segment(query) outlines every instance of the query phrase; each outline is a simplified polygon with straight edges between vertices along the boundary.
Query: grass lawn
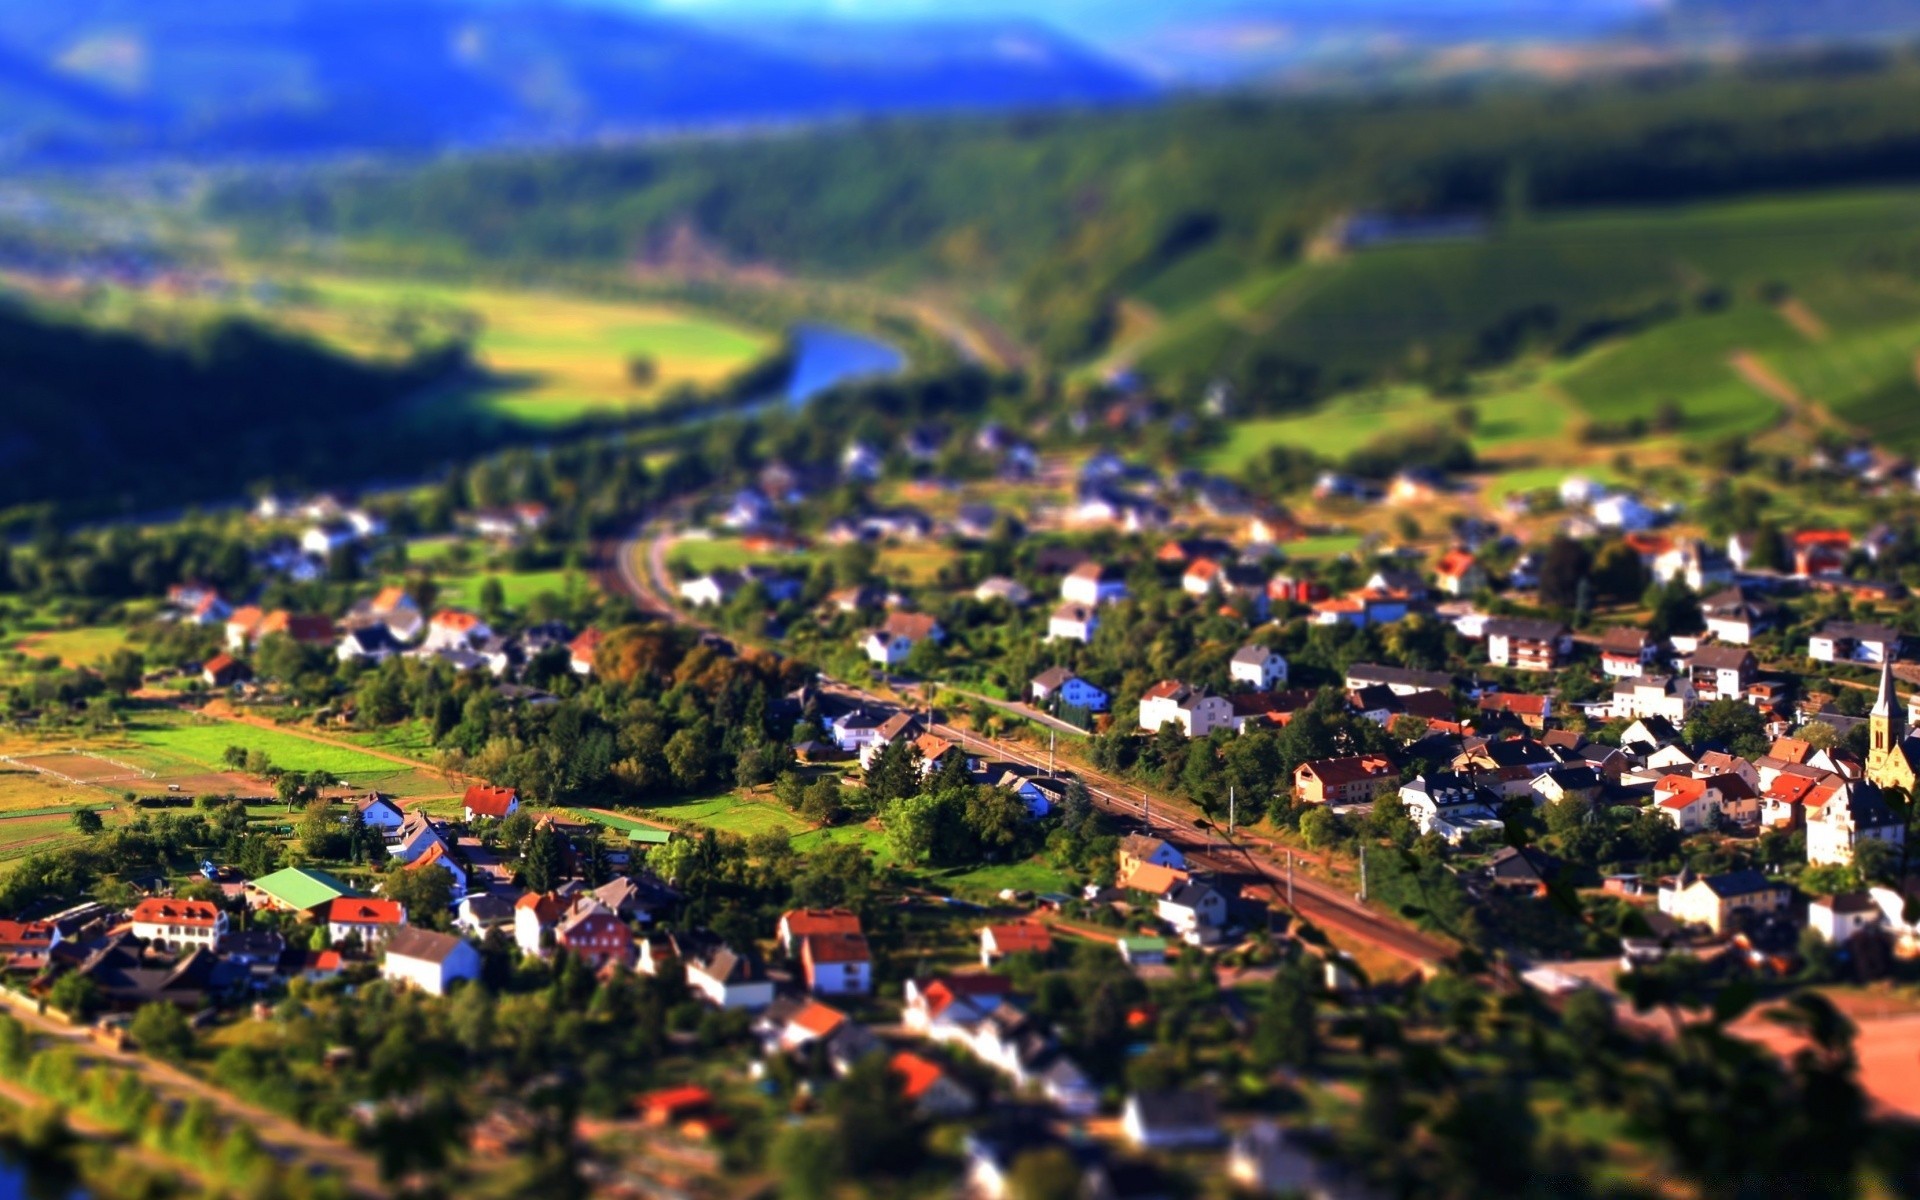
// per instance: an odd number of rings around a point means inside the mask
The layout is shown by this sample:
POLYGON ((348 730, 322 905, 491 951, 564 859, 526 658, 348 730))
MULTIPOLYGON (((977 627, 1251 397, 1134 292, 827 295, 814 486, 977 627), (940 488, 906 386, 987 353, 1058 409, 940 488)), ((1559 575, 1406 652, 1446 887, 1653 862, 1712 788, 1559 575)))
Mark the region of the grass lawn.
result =
POLYGON ((1363 540, 1359 534, 1337 534, 1301 539, 1284 543, 1281 548, 1287 559, 1302 559, 1332 557, 1358 550, 1363 540))
POLYGON ((720 831, 747 836, 765 832, 779 832, 796 835, 808 832, 811 826, 769 798, 764 799, 730 793, 716 797, 687 800, 646 810, 647 817, 661 822, 686 822, 720 831))
POLYGON ((362 353, 397 353, 404 345, 394 332, 409 310, 439 315, 462 314, 479 326, 473 341, 476 360, 494 375, 499 385, 449 394, 434 403, 456 410, 481 410, 536 424, 559 424, 600 412, 649 406, 677 386, 716 384, 774 349, 775 338, 729 318, 674 305, 593 299, 559 292, 442 285, 387 278, 317 276, 301 280, 290 301, 273 305, 264 315, 362 353), (628 362, 638 355, 653 360, 656 380, 638 387, 628 377, 628 362))
POLYGON ((562 569, 529 572, 487 571, 437 580, 440 590, 435 604, 471 608, 478 607, 481 590, 489 577, 500 581, 505 606, 510 609, 521 610, 535 597, 543 593, 566 596, 570 589, 583 590, 590 586, 587 577, 582 573, 562 569))
POLYGON ((15 644, 14 649, 37 657, 56 656, 68 667, 90 666, 103 661, 114 652, 128 645, 127 630, 120 626, 92 626, 75 628, 29 632, 15 644))
POLYGON ((795 571, 805 570, 812 556, 805 553, 757 553, 750 550, 737 538, 689 538, 675 542, 668 554, 669 565, 693 575, 699 575, 717 569, 737 569, 748 564, 764 564, 783 567, 795 571))
POLYGON ((430 738, 430 727, 425 720, 412 719, 393 726, 367 731, 343 731, 336 735, 342 740, 381 751, 422 759, 423 763, 434 750, 430 738))
POLYGON ((73 784, 28 768, 0 762, 0 818, 29 813, 43 812, 57 807, 99 803, 101 796, 99 792, 81 785, 73 784))
POLYGON ((108 748, 102 752, 156 772, 155 783, 227 770, 222 754, 231 744, 264 751, 274 765, 297 771, 324 771, 361 788, 371 788, 403 797, 441 794, 454 789, 425 766, 413 770, 346 746, 328 745, 285 732, 233 722, 155 715, 129 727, 125 736, 131 748, 108 748))
POLYGON ((925 874, 931 885, 949 889, 957 895, 990 899, 1003 889, 1023 890, 1038 893, 1068 890, 1072 884, 1071 876, 1052 868, 1037 858, 1026 862, 980 866, 964 871, 932 871, 925 874))

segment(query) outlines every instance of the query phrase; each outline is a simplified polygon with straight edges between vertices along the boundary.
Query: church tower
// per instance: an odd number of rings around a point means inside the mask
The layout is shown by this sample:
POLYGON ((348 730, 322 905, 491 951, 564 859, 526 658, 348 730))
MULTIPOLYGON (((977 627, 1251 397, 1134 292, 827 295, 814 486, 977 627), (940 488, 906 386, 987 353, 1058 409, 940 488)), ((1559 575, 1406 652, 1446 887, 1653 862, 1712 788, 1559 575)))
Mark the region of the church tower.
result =
POLYGON ((1907 735, 1905 710, 1896 693, 1891 659, 1884 661, 1875 703, 1869 715, 1869 747, 1866 768, 1867 780, 1882 787, 1891 786, 1911 790, 1915 782, 1913 765, 1906 752, 1905 743, 1907 735))

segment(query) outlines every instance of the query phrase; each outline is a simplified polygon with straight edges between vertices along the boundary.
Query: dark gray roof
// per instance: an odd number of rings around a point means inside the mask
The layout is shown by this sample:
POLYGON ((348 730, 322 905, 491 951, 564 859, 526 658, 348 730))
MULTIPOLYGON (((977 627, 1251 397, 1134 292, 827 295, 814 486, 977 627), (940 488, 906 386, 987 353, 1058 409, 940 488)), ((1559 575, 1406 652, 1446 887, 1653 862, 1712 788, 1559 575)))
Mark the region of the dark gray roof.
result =
POLYGON ((397 929, 386 941, 387 956, 398 956, 442 964, 465 943, 463 938, 410 926, 397 929))
POLYGON ((1543 619, 1513 618, 1497 618, 1487 622, 1486 631, 1488 635, 1522 640, 1545 641, 1563 637, 1567 632, 1566 626, 1561 622, 1543 619))

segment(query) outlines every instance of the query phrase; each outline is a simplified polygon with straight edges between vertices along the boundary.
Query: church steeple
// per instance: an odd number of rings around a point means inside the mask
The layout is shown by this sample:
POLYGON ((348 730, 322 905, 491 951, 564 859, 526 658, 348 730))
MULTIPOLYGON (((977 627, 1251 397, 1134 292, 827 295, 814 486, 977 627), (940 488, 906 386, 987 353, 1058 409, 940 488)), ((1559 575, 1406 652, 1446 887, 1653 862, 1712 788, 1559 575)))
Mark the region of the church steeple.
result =
POLYGON ((1870 737, 1870 755, 1884 755, 1905 741, 1906 729, 1905 711, 1896 694, 1891 657, 1883 662, 1876 700, 1869 717, 1870 737))

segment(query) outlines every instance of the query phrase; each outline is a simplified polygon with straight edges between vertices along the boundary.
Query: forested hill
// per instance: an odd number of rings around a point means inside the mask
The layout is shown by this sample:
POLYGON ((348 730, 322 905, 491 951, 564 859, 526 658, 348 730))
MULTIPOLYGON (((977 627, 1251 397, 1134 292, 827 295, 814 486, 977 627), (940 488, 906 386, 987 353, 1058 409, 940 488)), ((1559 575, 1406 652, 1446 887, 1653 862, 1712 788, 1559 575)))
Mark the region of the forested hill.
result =
POLYGON ((11 305, 0 306, 0 508, 43 502, 82 502, 92 509, 150 509, 233 495, 250 482, 271 479, 319 484, 397 468, 414 449, 392 421, 404 398, 453 366, 447 356, 432 357, 400 369, 363 364, 236 319, 210 323, 184 345, 162 345, 131 333, 99 330, 53 320, 11 305))
MULTIPOLYGON (((1306 258, 1315 234, 1340 212, 1475 213, 1494 222, 1593 206, 1631 205, 1920 177, 1920 63, 1905 53, 1854 53, 1552 89, 1430 92, 1392 97, 1200 100, 1143 110, 992 118, 900 120, 798 136, 477 158, 410 171, 350 170, 233 178, 212 192, 210 213, 279 239, 291 228, 383 241, 392 254, 506 262, 597 262, 611 265, 689 241, 736 261, 905 284, 935 278, 1010 297, 1015 331, 1059 363, 1086 358, 1106 344, 1119 298, 1213 291, 1306 258)), ((1645 303, 1646 297, 1595 296, 1589 318, 1645 303)), ((1462 355, 1488 331, 1459 330, 1462 355)))

